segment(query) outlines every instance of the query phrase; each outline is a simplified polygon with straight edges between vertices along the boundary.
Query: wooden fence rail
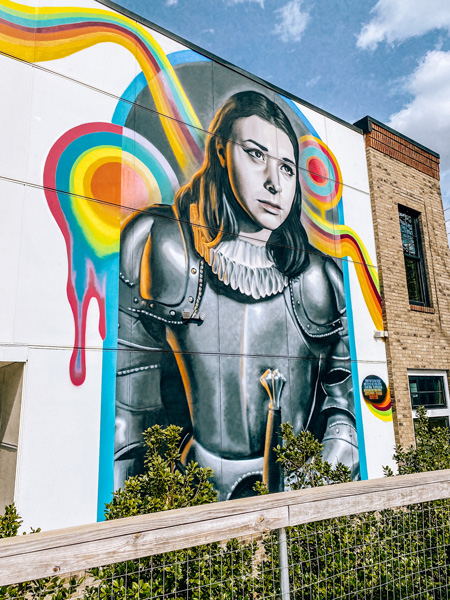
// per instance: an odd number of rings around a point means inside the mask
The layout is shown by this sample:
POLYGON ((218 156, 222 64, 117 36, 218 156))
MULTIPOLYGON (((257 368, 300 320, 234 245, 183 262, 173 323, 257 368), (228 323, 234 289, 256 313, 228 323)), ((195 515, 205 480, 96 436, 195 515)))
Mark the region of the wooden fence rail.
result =
POLYGON ((280 528, 337 517, 431 501, 450 497, 450 470, 439 471, 350 483, 224 502, 139 516, 0 540, 0 585, 7 585, 44 577, 65 574, 90 568, 229 539, 233 537, 246 536, 280 528))

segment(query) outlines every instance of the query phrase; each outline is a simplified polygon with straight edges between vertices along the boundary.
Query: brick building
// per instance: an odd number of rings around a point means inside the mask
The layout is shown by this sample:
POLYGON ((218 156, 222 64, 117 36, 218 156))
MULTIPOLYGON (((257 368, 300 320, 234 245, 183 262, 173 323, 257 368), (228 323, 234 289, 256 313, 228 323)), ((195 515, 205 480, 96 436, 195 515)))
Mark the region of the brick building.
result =
POLYGON ((382 299, 384 328, 387 332, 386 347, 396 441, 406 446, 414 442, 413 412, 411 406, 425 405, 432 421, 439 425, 449 425, 448 371, 450 367, 450 259, 439 181, 439 155, 404 136, 370 117, 366 117, 356 123, 364 131, 382 299))

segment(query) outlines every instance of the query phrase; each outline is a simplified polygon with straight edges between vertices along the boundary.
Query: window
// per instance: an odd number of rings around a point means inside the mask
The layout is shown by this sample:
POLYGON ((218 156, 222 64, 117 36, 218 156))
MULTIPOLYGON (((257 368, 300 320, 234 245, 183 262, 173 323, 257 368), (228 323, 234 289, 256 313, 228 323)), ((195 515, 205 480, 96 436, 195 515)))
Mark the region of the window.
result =
POLYGON ((445 372, 427 371, 418 371, 416 372, 408 372, 410 395, 413 410, 423 405, 426 408, 431 427, 449 427, 450 408, 449 407, 449 395, 447 375, 445 372))
POLYGON ((422 406, 429 408, 445 408, 447 403, 446 402, 444 387, 444 381, 442 376, 432 375, 422 375, 412 376, 409 377, 409 382, 412 405, 413 409, 422 406))
POLYGON ((421 237, 420 224, 420 214, 407 208, 399 206, 399 214, 401 234, 404 257, 409 300, 410 304, 424 306, 429 306, 429 299, 421 237))

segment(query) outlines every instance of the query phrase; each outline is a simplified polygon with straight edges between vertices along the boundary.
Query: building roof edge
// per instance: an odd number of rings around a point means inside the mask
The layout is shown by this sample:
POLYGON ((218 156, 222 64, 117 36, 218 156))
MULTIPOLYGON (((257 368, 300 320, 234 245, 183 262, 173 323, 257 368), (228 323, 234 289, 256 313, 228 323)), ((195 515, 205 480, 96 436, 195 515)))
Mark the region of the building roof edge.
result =
POLYGON ((221 58, 174 33, 123 7, 117 4, 112 0, 96 0, 97 2, 146 26, 157 31, 159 33, 166 36, 196 52, 244 76, 249 79, 294 101, 298 102, 315 111, 358 133, 363 133, 362 129, 358 126, 342 119, 283 89, 221 58))
POLYGON ((365 133, 371 133, 372 129, 372 123, 373 123, 383 128, 393 134, 399 137, 421 149, 427 152, 436 158, 440 159, 440 155, 438 153, 419 143, 405 135, 397 131, 374 118, 367 115, 353 124, 359 128, 365 133))

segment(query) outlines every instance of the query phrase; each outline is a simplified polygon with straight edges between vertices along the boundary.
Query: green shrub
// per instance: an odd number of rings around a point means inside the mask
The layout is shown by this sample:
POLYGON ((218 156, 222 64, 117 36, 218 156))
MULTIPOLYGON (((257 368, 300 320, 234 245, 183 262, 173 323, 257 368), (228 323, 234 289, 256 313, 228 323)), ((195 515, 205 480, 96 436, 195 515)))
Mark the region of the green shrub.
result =
MULTIPOLYGON (((237 598, 252 599, 255 579, 252 569, 253 559, 257 551, 256 543, 241 543, 236 540, 231 540, 224 544, 215 543, 121 563, 91 570, 90 574, 96 581, 86 589, 86 600, 108 599, 125 600, 159 597, 165 594, 170 598, 196 600, 237 598)), ((106 505, 105 516, 107 520, 192 506, 214 502, 218 499, 209 478, 214 474, 211 469, 199 467, 197 463, 191 462, 183 469, 179 469, 181 457, 181 428, 173 425, 163 429, 156 424, 143 434, 147 448, 144 474, 129 478, 123 488, 114 493, 112 501, 106 505)))
MULTIPOLYGON (((373 600, 384 600, 388 598, 418 598, 429 600, 445 595, 450 577, 450 532, 449 523, 450 503, 447 499, 429 503, 344 517, 288 528, 288 544, 291 569, 291 589, 302 590, 302 600, 327 600, 369 597, 373 600)), ((277 450, 278 458, 286 473, 293 477, 292 488, 298 489, 348 480, 348 472, 338 464, 334 470, 320 459, 321 445, 304 432, 295 437, 291 426, 286 424, 283 431, 284 445, 277 450)), ((405 449, 397 444, 393 457, 400 475, 433 470, 450 468, 449 429, 431 427, 425 409, 419 409, 416 424, 416 445, 405 449)), ((384 467, 386 476, 395 475, 390 468, 384 467)))
MULTIPOLYGON (((18 598, 23 598, 29 600, 67 600, 73 596, 85 578, 78 576, 74 576, 66 578, 52 577, 17 584, 8 586, 0 586, 0 600, 14 600, 18 598)), ((0 538, 6 538, 13 537, 18 534, 22 521, 14 503, 5 507, 4 515, 0 515, 0 538)), ((35 533, 41 531, 38 529, 32 529, 30 533, 35 533)))
MULTIPOLYGON (((399 475, 431 471, 450 468, 450 441, 449 430, 445 427, 433 427, 427 415, 425 407, 419 407, 416 414, 415 429, 416 444, 404 449, 400 444, 396 445, 393 457, 397 465, 399 475)), ((384 467, 385 476, 391 476, 395 473, 388 467, 384 467)))

